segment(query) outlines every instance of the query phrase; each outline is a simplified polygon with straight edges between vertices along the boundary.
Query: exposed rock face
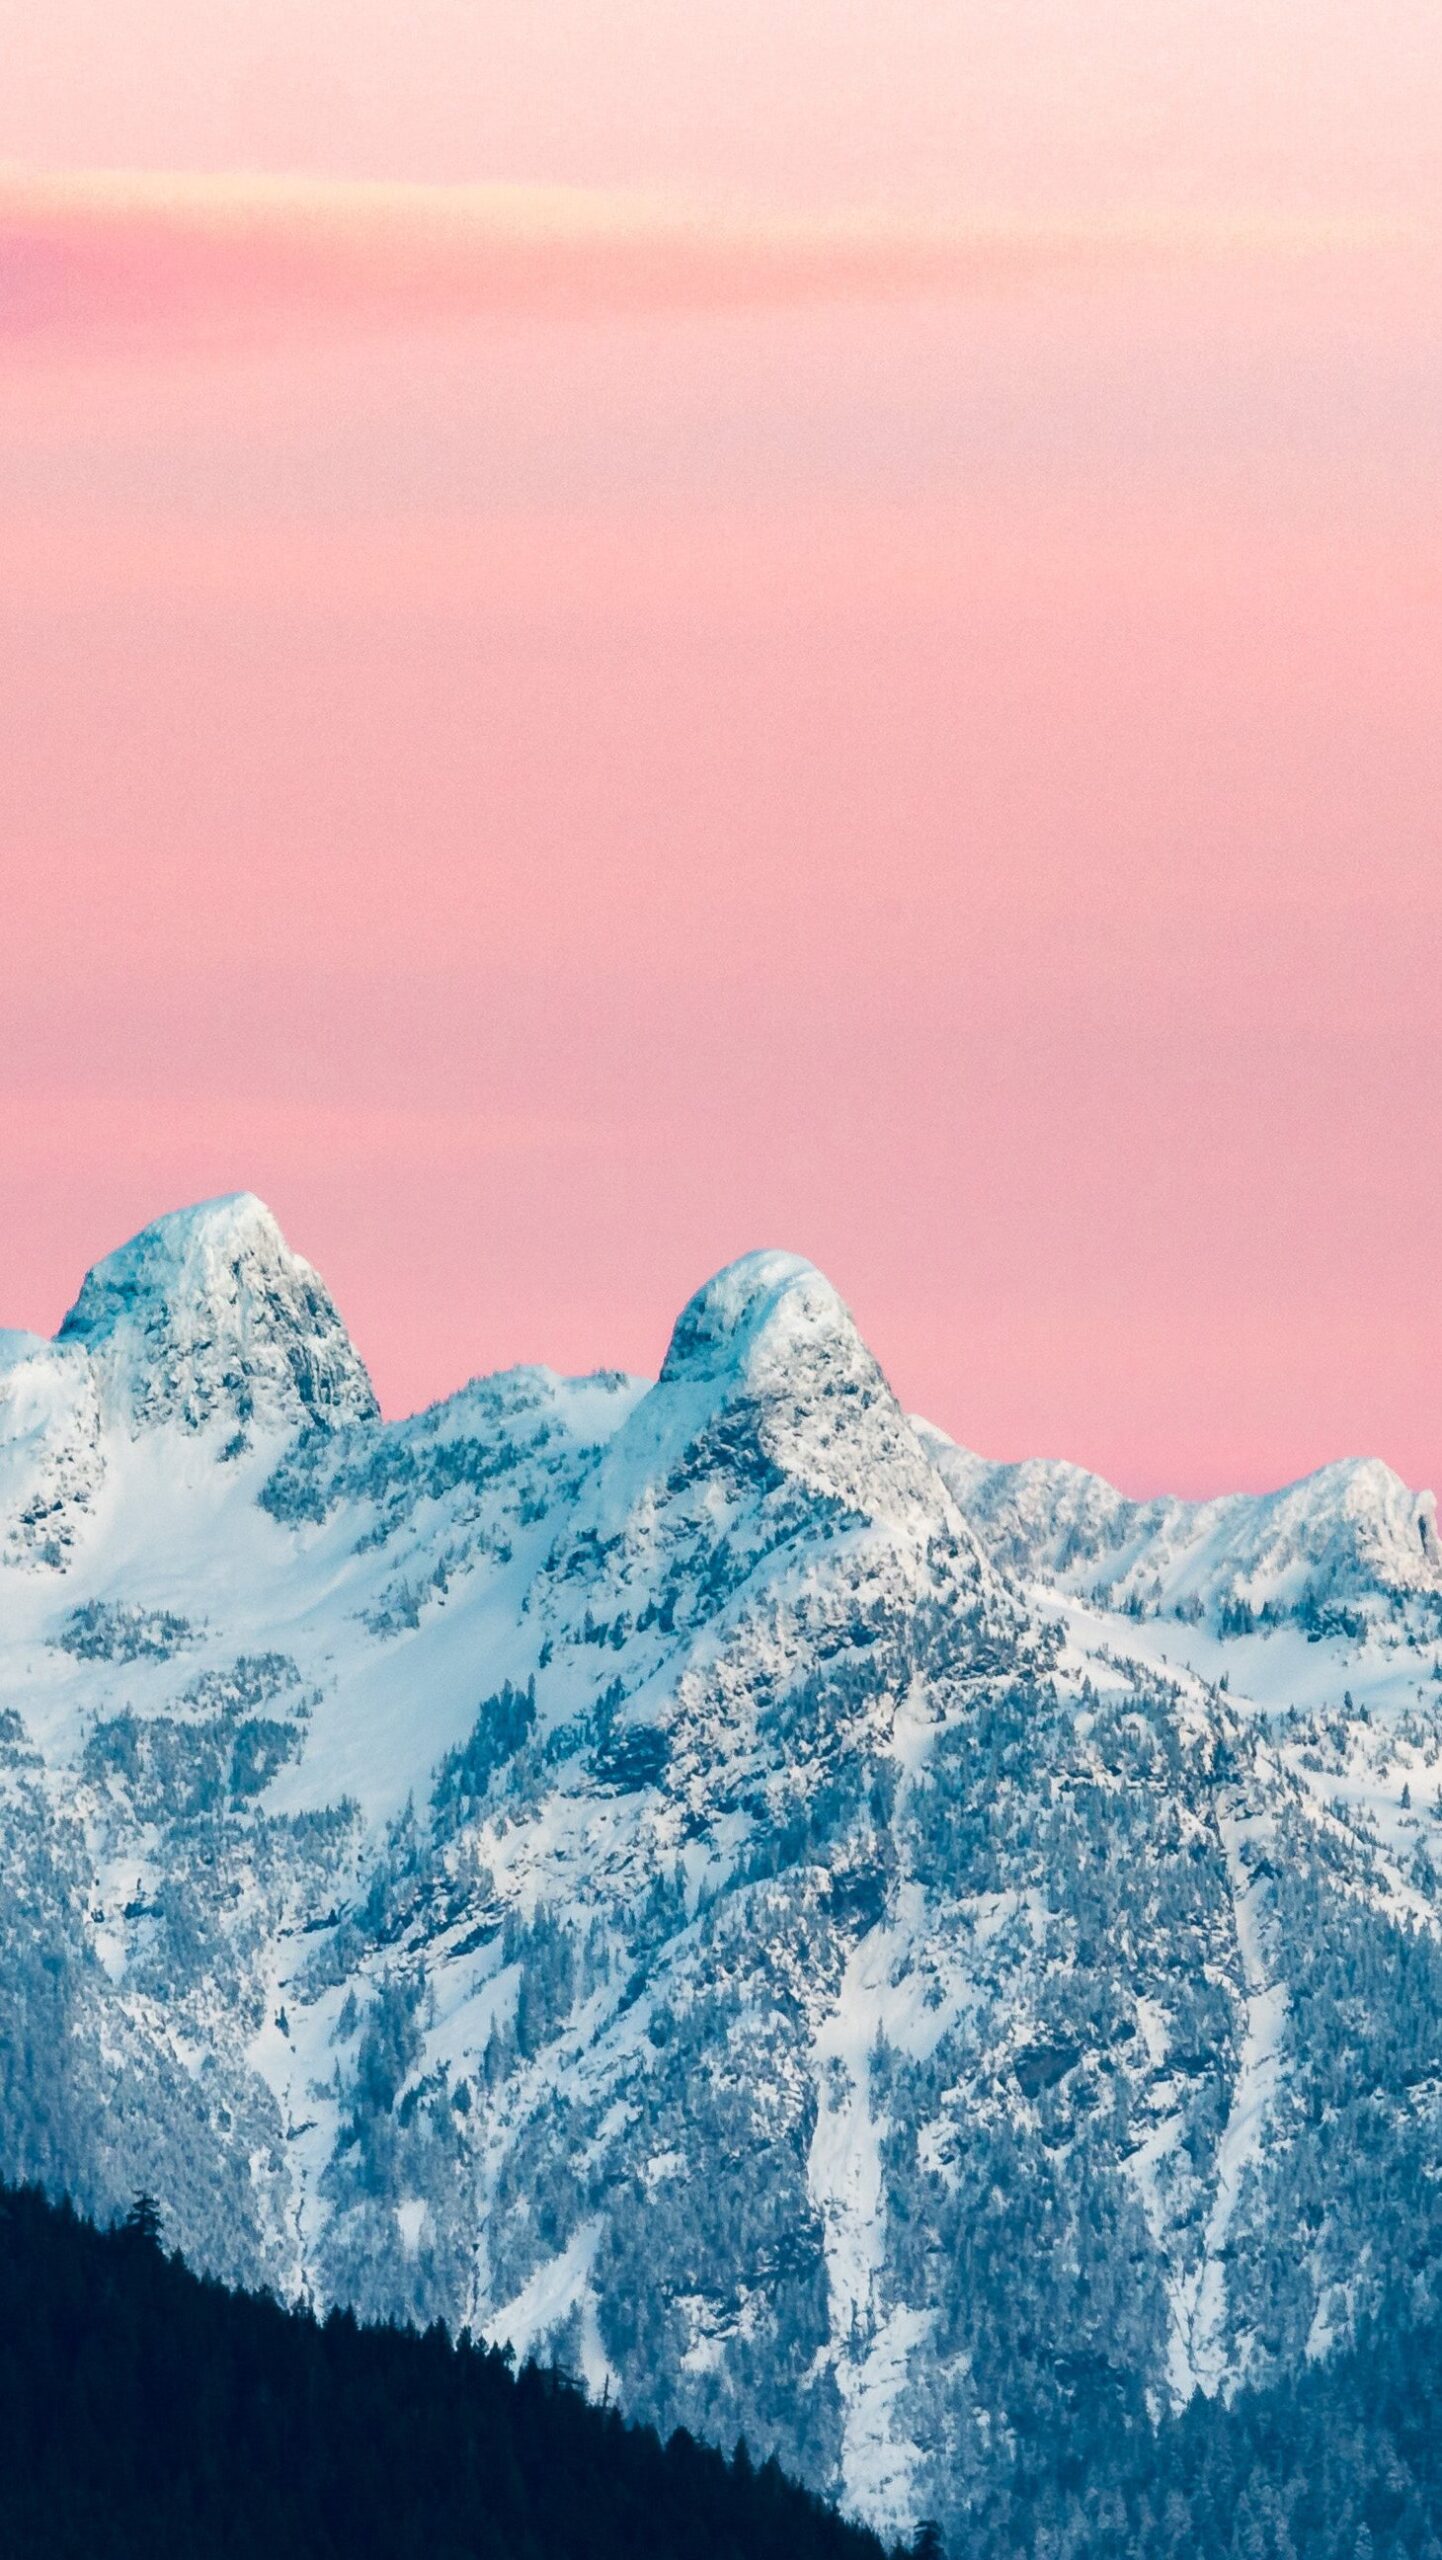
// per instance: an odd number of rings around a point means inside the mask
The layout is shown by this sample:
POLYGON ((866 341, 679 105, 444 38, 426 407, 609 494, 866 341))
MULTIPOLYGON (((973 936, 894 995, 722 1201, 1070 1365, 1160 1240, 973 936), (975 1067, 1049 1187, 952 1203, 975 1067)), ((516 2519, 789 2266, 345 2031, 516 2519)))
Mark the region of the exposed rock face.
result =
POLYGON ((109 1411, 138 1429, 176 1420, 195 1428, 223 1417, 241 1429, 375 1420, 378 1410, 365 1370, 318 1275, 287 1247, 272 1214, 254 1197, 243 1193, 163 1218, 90 1270, 58 1338, 89 1351, 109 1411))
POLYGON ((168 1219, 93 1271, 56 1345, 0 1336, 0 2162, 104 2207, 148 2186, 198 2263, 384 2311, 469 2323, 560 2356, 658 2422, 769 2447, 888 2528, 984 2499, 1014 2429, 1057 2423, 1079 2371, 1164 2398, 1319 2351, 1392 2281, 1430 2301, 1442 2266, 1442 1608, 1430 1511, 1379 1466, 1339 1467, 1267 1501, 1136 1506, 1076 1469, 989 1467, 905 1418, 830 1285, 794 1256, 753 1254, 705 1286, 680 1315, 659 1382, 514 1371, 387 1425, 327 1294, 254 1201, 168 1219))

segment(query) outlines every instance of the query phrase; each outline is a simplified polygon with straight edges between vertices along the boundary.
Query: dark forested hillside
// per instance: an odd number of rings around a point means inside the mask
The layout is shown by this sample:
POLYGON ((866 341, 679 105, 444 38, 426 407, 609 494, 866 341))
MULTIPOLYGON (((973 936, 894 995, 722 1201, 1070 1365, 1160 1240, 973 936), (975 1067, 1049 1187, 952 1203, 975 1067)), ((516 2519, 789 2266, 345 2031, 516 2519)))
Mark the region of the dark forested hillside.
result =
MULTIPOLYGON (((149 2211, 106 2233, 29 2191, 0 2190, 0 2554, 18 2560, 411 2560, 830 2560, 882 2560, 881 2544, 740 2448, 730 2461, 679 2431, 665 2445, 552 2373, 462 2341, 304 2314, 199 2278, 161 2250, 149 2211)), ((1230 2404, 1201 2398, 1157 2429, 1098 2372, 1072 2377, 1069 2421, 1018 2440, 1008 2486, 973 2512, 951 2560, 1329 2560, 1442 2560, 1442 2330, 1389 2321, 1333 2360, 1230 2404)), ((936 2551, 934 2531, 921 2529, 917 2550, 936 2551)))
POLYGON ((766 2464, 754 2469, 742 2448, 730 2462, 678 2431, 666 2445, 552 2374, 464 2342, 287 2311, 268 2298, 234 2294, 165 2257, 146 2212, 104 2234, 31 2192, 0 2191, 0 2553, 13 2560, 299 2560, 663 2560, 880 2560, 880 2546, 766 2464))

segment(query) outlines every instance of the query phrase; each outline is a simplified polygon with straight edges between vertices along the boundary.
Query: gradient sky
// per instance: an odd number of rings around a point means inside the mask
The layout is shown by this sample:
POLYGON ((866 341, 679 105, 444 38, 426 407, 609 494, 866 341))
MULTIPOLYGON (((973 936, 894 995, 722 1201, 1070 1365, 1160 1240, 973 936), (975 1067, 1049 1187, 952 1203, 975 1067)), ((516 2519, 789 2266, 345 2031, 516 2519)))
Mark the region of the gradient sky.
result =
POLYGON ((905 1399, 985 1451, 1071 1455, 1137 1491, 1274 1484, 1336 1455, 1378 1451, 1420 1486, 1442 1474, 1437 1324, 1442 980, 1442 51, 1428 10, 1272 0, 911 1, 641 0, 427 0, 0 0, 0 1220, 4 1321, 53 1330, 87 1262, 162 1208, 253 1187, 329 1279, 393 1411, 514 1358, 656 1368, 675 1309, 707 1271, 758 1242, 806 1251, 838 1282, 905 1399))

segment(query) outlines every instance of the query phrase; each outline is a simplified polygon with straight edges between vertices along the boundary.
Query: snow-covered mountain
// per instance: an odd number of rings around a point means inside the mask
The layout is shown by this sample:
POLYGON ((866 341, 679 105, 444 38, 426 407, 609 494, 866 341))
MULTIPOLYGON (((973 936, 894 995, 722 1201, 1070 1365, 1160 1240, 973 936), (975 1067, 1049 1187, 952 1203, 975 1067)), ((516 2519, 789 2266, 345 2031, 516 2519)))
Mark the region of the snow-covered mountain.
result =
POLYGON ((961 1449, 924 1423, 918 1436, 994 1556, 1012 1572, 1138 1615, 1220 1616, 1227 1632, 1292 1620, 1308 1624, 1349 1611, 1384 1618, 1398 1596, 1442 1591, 1435 1495, 1412 1493, 1380 1459, 1341 1461, 1275 1493, 1189 1502, 1172 1499, 1132 1502, 1102 1479, 1064 1461, 994 1464, 961 1449))
POLYGON ((1442 1581, 1433 1512, 1379 1465, 1338 1466, 1268 1500, 1135 1505, 1073 1468, 990 1468, 902 1414, 833 1289, 793 1256, 750 1255, 682 1310, 658 1381, 513 1370, 403 1423, 384 1423, 330 1298, 257 1201, 239 1198, 166 1219, 92 1271, 56 1342, 0 1335, 0 2171, 39 2176, 101 2210, 146 2185, 197 2262, 319 2298, 471 2325, 557 2355, 661 2424, 767 2447, 886 2527, 984 2501, 1020 2432, 1052 2423, 1084 2374, 1157 2402, 1317 2352, 1392 2288, 1430 2302, 1442 2259, 1442 1581))

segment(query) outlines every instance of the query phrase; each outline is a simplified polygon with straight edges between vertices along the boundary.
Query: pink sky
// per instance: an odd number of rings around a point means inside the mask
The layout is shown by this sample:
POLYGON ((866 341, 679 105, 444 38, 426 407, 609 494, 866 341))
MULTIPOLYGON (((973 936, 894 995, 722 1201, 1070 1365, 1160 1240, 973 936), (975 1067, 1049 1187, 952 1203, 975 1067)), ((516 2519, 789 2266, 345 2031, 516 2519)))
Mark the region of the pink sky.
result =
POLYGON ((512 1358, 655 1368, 680 1300, 715 1265, 764 1241, 809 1252, 841 1286, 905 1399, 987 1451, 1072 1455, 1137 1490, 1274 1483, 1334 1455, 1376 1450, 1418 1485, 1438 1480, 1439 973, 1442 969, 1442 352, 1436 227, 1442 68, 1413 11, 1319 7, 1299 58, 1291 6, 916 9, 507 6, 55 0, 8 39, 0 221, 0 1218, 8 1242, 0 1320, 53 1329, 87 1261, 160 1209, 225 1188, 256 1188, 330 1280, 392 1410, 512 1358))

